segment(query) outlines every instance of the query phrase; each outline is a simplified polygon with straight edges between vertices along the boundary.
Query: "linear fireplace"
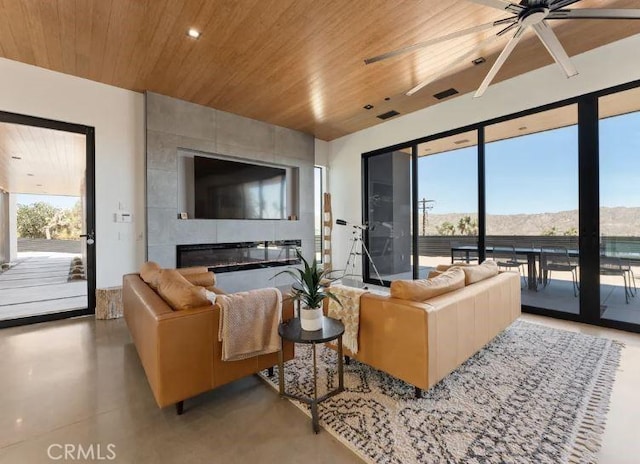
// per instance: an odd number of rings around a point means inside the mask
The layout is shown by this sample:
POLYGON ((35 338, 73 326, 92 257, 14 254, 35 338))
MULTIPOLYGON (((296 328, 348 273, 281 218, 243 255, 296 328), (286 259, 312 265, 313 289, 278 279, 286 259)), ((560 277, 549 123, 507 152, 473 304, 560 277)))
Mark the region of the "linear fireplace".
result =
POLYGON ((281 240, 277 241, 265 241, 186 245, 177 245, 177 267, 206 266, 211 271, 218 273, 289 265, 301 263, 296 254, 296 249, 301 247, 301 240, 281 240))

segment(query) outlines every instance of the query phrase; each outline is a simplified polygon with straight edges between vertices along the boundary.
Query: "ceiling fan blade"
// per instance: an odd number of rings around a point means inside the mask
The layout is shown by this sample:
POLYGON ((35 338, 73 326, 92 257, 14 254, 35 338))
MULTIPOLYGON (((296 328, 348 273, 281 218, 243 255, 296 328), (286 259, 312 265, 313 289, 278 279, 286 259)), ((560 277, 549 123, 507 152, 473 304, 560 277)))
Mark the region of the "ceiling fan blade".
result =
POLYGON ((507 20, 500 20, 491 22, 454 32, 432 39, 418 43, 366 59, 364 60, 365 64, 370 64, 413 51, 433 45, 456 38, 462 37, 474 33, 483 31, 508 22, 514 22, 518 19, 514 17, 515 18, 507 18, 507 20))
POLYGON ((557 10, 550 12, 546 19, 640 19, 640 9, 569 9, 565 10, 557 10))
POLYGON ((523 11, 526 8, 521 5, 504 0, 468 0, 474 3, 479 4, 501 10, 511 12, 517 14, 523 11))
POLYGON ((477 55, 477 53, 502 36, 498 35, 492 35, 481 42, 468 52, 454 59, 449 65, 438 72, 430 76, 418 84, 407 92, 406 93, 407 96, 411 96, 429 84, 436 81, 441 77, 446 74, 449 69, 459 63, 467 60, 477 55))
POLYGON ((481 84, 474 95, 474 99, 480 97, 484 94, 486 90, 518 43, 527 28, 526 26, 520 26, 501 53, 481 84))
POLYGON ((546 21, 542 21, 532 26, 537 35, 553 58, 563 70, 567 77, 577 76, 578 72, 566 52, 556 35, 546 21))
POLYGON ((581 0, 552 0, 549 4, 549 9, 552 11, 562 8, 566 8, 565 7, 578 2, 581 0))

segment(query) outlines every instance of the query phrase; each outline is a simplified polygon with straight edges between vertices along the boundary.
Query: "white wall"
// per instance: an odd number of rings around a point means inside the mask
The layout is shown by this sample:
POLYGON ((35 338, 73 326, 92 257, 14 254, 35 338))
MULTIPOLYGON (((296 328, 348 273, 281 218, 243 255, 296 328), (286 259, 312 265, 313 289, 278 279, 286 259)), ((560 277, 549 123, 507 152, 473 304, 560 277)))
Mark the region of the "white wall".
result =
MULTIPOLYGON (((580 74, 567 80, 555 64, 491 86, 482 98, 474 99, 471 93, 378 125, 332 141, 329 145, 330 191, 332 195, 334 216, 356 223, 361 222, 361 153, 430 135, 580 95, 635 80, 640 79, 640 65, 637 60, 640 47, 640 34, 576 56, 573 60, 580 74)), ((334 262, 339 262, 346 256, 349 237, 334 228, 333 243, 334 262)))
POLYGON ((144 100, 141 94, 5 59, 0 59, 0 110, 96 127, 96 226, 97 284, 98 288, 121 285, 123 274, 137 270, 144 257, 144 185, 144 100), (133 224, 118 224, 113 222, 113 215, 120 205, 133 214, 133 224))
POLYGON ((330 143, 319 139, 314 139, 315 149, 315 165, 320 166, 327 166, 329 161, 330 143))

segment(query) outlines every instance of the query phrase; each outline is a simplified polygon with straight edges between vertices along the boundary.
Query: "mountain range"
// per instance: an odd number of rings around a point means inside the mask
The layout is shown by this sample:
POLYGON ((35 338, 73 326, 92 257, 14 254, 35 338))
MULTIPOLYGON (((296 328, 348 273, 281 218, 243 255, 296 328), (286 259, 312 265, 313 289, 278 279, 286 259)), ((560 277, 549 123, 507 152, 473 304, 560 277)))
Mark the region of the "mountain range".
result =
MULTIPOLYGON (((549 213, 500 215, 487 214, 487 235, 576 235, 578 228, 578 210, 573 210, 549 213)), ((640 236, 640 207, 602 207, 600 211, 600 219, 601 235, 614 236, 640 236)), ((439 235, 438 230, 446 221, 456 226, 463 217, 470 216, 477 221, 477 213, 459 213, 439 214, 427 213, 426 230, 426 235, 439 235)), ((421 213, 418 226, 421 236, 423 233, 423 218, 421 213)), ((456 235, 460 234, 456 227, 456 235)))

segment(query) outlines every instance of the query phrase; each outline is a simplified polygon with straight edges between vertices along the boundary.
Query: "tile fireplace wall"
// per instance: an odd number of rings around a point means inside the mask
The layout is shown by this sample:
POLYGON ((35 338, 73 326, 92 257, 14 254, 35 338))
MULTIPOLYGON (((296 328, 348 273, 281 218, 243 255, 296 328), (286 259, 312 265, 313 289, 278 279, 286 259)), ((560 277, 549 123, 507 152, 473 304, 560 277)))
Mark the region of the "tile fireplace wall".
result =
MULTIPOLYGON (((176 245, 301 239, 303 254, 311 260, 314 252, 314 207, 313 196, 314 138, 310 135, 154 93, 146 93, 146 191, 147 259, 155 261, 165 267, 176 267, 176 245), (178 155, 183 150, 200 153, 268 163, 297 168, 298 174, 298 185, 293 194, 298 206, 298 220, 178 220, 178 155)), ((217 276, 219 286, 229 292, 285 284, 286 276, 271 280, 278 270, 267 268, 224 273, 217 276)))

